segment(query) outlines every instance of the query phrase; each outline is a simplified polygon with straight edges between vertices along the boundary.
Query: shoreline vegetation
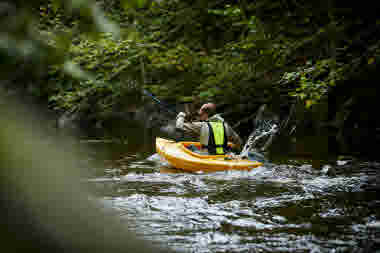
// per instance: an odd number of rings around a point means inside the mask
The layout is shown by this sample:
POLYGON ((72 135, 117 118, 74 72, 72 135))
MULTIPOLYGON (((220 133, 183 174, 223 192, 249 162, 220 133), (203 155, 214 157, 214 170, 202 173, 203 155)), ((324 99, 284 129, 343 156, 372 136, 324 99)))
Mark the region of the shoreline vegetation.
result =
POLYGON ((74 118, 86 127, 108 127, 115 121, 130 121, 148 101, 142 91, 147 90, 164 101, 182 108, 187 103, 191 109, 205 101, 213 101, 218 104, 225 117, 243 137, 247 137, 254 128, 253 120, 261 106, 266 104, 271 112, 278 116, 282 127, 276 146, 288 147, 296 145, 300 152, 313 149, 316 140, 320 140, 318 152, 345 154, 376 155, 372 147, 380 141, 380 121, 376 113, 378 105, 376 84, 379 78, 377 73, 380 57, 380 22, 373 4, 346 3, 343 7, 339 1, 288 1, 274 2, 269 0, 247 1, 200 1, 176 0, 158 1, 136 0, 82 1, 82 6, 70 1, 52 0, 48 1, 31 1, 27 4, 9 3, 0 22, 7 27, 1 36, 1 53, 8 60, 4 64, 4 83, 7 89, 19 88, 44 102, 59 115, 74 118))

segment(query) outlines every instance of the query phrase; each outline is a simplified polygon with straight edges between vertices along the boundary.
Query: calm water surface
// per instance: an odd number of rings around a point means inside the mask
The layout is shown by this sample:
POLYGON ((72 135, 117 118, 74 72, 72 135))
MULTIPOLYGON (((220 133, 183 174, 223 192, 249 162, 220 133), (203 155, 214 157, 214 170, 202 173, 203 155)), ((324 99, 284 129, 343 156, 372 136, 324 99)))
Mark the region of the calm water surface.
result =
POLYGON ((146 138, 142 141, 138 140, 122 143, 82 143, 93 150, 87 160, 97 160, 103 165, 93 169, 95 176, 87 180, 86 184, 96 191, 97 198, 108 208, 115 211, 125 222, 125 226, 134 229, 139 235, 158 243, 162 243, 182 252, 380 252, 380 163, 366 161, 342 160, 331 162, 322 162, 320 166, 313 166, 311 161, 290 159, 279 162, 274 161, 249 172, 231 171, 206 174, 190 174, 168 169, 165 164, 156 160, 154 154, 153 138, 146 138))

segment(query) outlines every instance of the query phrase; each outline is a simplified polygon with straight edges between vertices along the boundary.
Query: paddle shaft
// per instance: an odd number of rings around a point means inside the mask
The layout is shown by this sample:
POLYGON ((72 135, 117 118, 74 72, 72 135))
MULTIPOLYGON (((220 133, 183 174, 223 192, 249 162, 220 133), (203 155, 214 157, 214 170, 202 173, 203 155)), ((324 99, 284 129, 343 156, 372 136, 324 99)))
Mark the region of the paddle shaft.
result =
MULTIPOLYGON (((178 112, 169 108, 168 105, 167 105, 162 102, 156 97, 145 89, 142 89, 143 93, 151 98, 159 105, 168 112, 174 114, 178 114, 178 112)), ((144 63, 141 57, 140 61, 141 67, 141 77, 144 84, 146 83, 145 68, 144 63)))
POLYGON ((143 89, 143 93, 151 98, 159 105, 168 112, 174 114, 178 114, 178 112, 169 108, 166 104, 160 101, 159 99, 149 92, 147 90, 143 89))

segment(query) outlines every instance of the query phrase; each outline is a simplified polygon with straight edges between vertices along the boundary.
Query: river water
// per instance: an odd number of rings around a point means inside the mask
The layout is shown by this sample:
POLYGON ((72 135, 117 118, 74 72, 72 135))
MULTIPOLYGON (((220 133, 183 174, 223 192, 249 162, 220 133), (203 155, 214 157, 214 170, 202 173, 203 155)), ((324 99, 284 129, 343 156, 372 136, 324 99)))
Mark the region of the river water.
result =
POLYGON ((380 163, 346 158, 328 161, 315 161, 291 158, 271 161, 263 166, 248 172, 230 171, 206 174, 190 174, 168 168, 166 164, 157 161, 154 148, 154 137, 135 138, 128 139, 122 143, 85 141, 80 144, 90 148, 91 152, 86 160, 97 160, 98 168, 91 168, 94 176, 85 181, 101 203, 123 219, 126 226, 153 243, 162 244, 180 252, 376 252, 380 247, 380 163))

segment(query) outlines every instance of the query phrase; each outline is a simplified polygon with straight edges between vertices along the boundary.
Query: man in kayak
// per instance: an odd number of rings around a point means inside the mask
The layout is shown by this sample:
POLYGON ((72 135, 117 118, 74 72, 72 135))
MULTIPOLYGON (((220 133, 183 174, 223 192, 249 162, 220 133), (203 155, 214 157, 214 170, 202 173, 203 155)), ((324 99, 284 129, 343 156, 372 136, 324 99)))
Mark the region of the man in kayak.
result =
POLYGON ((185 122, 186 113, 182 112, 179 113, 176 118, 176 128, 180 129, 186 133, 199 139, 202 146, 202 151, 206 151, 210 154, 225 154, 227 151, 227 142, 229 141, 235 144, 240 149, 242 145, 242 141, 238 134, 237 134, 219 114, 215 114, 216 110, 216 105, 212 103, 207 103, 202 105, 198 113, 200 121, 192 122, 185 122))

